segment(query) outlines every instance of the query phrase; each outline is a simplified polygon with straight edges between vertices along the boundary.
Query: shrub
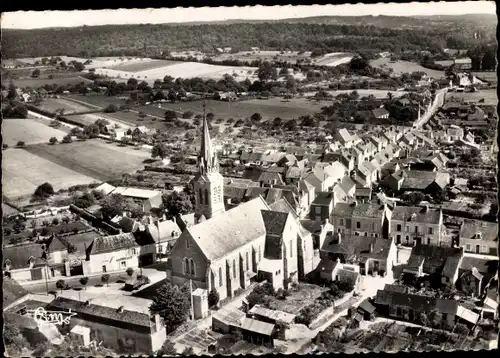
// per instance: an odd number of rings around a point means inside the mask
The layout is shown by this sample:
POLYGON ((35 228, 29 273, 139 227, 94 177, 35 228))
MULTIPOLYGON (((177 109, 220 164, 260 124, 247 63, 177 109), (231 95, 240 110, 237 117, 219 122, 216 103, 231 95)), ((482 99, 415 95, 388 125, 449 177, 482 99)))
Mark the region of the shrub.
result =
POLYGON ((16 145, 17 147, 21 148, 25 146, 25 142, 23 141, 18 141, 16 145))
POLYGON ((3 145, 2 143, 2 147, 3 149, 7 149, 9 147, 8 144, 4 143, 3 145))
POLYGON ((49 143, 53 145, 57 143, 58 141, 56 137, 51 137, 49 141, 49 143))
POLYGON ((109 105, 105 108, 103 112, 108 113, 112 113, 117 112, 119 108, 115 104, 111 104, 109 105))
POLYGON ((53 187, 50 183, 46 182, 37 187, 36 191, 35 189, 34 197, 37 198, 41 199, 45 199, 49 197, 55 193, 53 187))
POLYGON ((194 112, 190 111, 187 111, 183 113, 182 116, 183 119, 189 119, 193 117, 194 116, 194 112))
POLYGON ((209 293, 208 297, 208 301, 209 307, 212 307, 217 305, 219 301, 220 297, 219 293, 213 287, 212 289, 209 293))
POLYGON ((59 219, 58 218, 54 218, 52 221, 53 226, 54 225, 58 225, 59 223, 59 219))
POLYGON ((69 134, 65 136, 64 136, 62 140, 62 143, 70 143, 72 142, 72 138, 70 134, 69 134))

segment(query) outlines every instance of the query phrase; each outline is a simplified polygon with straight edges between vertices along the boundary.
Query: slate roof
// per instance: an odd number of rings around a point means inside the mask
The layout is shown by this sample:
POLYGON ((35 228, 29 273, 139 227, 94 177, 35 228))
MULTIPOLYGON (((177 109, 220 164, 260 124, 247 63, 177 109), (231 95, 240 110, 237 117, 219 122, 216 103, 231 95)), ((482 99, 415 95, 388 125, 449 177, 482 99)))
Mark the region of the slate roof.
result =
POLYGON ((267 184, 279 184, 283 185, 284 183, 282 179, 282 176, 278 173, 271 172, 265 171, 266 172, 262 172, 258 178, 257 182, 263 182, 267 184))
POLYGON ((367 297, 366 299, 361 302, 358 307, 359 308, 365 311, 370 314, 374 312, 376 309, 369 301, 367 297))
POLYGON ((281 212, 286 213, 291 213, 294 218, 298 218, 298 216, 296 212, 289 202, 288 202, 286 198, 282 198, 269 205, 270 209, 273 211, 281 212))
POLYGON ((150 328, 152 324, 151 317, 147 314, 123 309, 125 310, 121 312, 114 308, 97 305, 91 303, 87 305, 83 302, 61 297, 60 296, 47 305, 46 310, 59 310, 66 311, 70 310, 79 316, 86 317, 83 319, 96 320, 99 322, 99 320, 104 318, 113 322, 113 326, 118 327, 123 326, 123 324, 129 324, 150 328))
POLYGON ((375 300, 376 304, 394 306, 399 306, 408 307, 414 310, 423 311, 430 311, 436 309, 442 313, 455 315, 459 306, 458 301, 452 300, 437 299, 432 297, 420 295, 397 292, 378 290, 375 300))
POLYGON ((161 196, 161 192, 157 190, 149 190, 136 188, 124 187, 118 187, 111 193, 114 194, 120 194, 127 197, 137 198, 144 199, 149 199, 159 195, 161 196))
POLYGON ((327 206, 329 206, 333 201, 333 196, 332 192, 318 192, 316 197, 312 203, 312 205, 327 206))
POLYGON ((279 236, 283 233, 288 216, 287 213, 268 210, 261 210, 262 216, 266 230, 266 234, 271 235, 277 235, 279 236))
POLYGON ((364 203, 362 204, 358 204, 354 206, 354 209, 352 215, 353 217, 374 218, 382 218, 382 217, 384 210, 384 205, 377 204, 371 203, 364 203))
POLYGON ((47 242, 48 252, 50 253, 63 251, 67 251, 67 246, 62 238, 60 238, 56 235, 52 235, 50 239, 47 242))
POLYGON ((30 293, 25 289, 15 280, 4 275, 2 288, 3 290, 3 306, 4 308, 14 303, 30 293))
POLYGON ((488 241, 498 241, 498 223, 484 221, 471 219, 464 219, 460 234, 460 239, 474 239, 488 241), (481 236, 475 236, 480 232, 481 236))
POLYGON ((384 108, 377 108, 371 111, 376 118, 380 118, 384 116, 389 115, 389 112, 384 108))
POLYGON ((334 208, 333 211, 333 215, 336 216, 343 218, 349 218, 353 216, 353 214, 355 207, 353 204, 345 203, 337 203, 334 208))
POLYGON ((344 192, 348 193, 353 188, 356 186, 356 183, 354 182, 350 176, 346 175, 341 179, 340 185, 344 191, 344 192))
POLYGON ((430 209, 426 210, 426 208, 419 207, 403 206, 396 206, 392 213, 392 221, 401 221, 406 222, 408 221, 420 223, 434 224, 438 224, 440 219, 440 210, 428 208, 430 209), (416 214, 413 216, 411 215, 416 214))
POLYGON ((460 268, 461 270, 465 270, 470 271, 475 267, 481 274, 495 275, 498 268, 498 260, 478 258, 479 257, 464 256, 461 263, 460 268))
POLYGON ((449 174, 431 171, 424 171, 411 170, 405 171, 403 173, 404 180, 402 186, 403 189, 418 189, 423 190, 427 188, 431 184, 436 181, 442 184, 449 180, 449 174))
POLYGON ((286 174, 286 178, 292 178, 292 179, 301 177, 305 170, 297 167, 289 167, 286 174))
POLYGON ((260 210, 269 210, 269 207, 262 197, 258 197, 253 199, 210 219, 196 225, 189 227, 181 236, 185 234, 191 236, 208 259, 215 260, 221 258, 240 247, 266 234, 264 222, 260 210))
POLYGON ((454 273, 459 268, 460 261, 463 256, 463 249, 443 246, 416 245, 412 250, 408 264, 410 267, 411 263, 421 262, 423 259, 423 272, 427 274, 441 274, 448 277, 452 277, 454 273))
POLYGON ((248 313, 264 317, 271 319, 275 321, 280 321, 291 324, 295 318, 296 315, 281 311, 277 310, 272 310, 265 307, 259 305, 255 305, 248 313))
POLYGON ((10 266, 12 270, 15 269, 30 268, 29 260, 32 256, 35 260, 35 266, 43 265, 45 262, 42 258, 43 251, 41 245, 37 243, 32 243, 25 245, 7 246, 2 248, 4 264, 7 259, 10 261, 10 266))
POLYGON ((88 232, 69 236, 66 236, 60 239, 65 242, 68 246, 70 244, 76 246, 77 252, 81 254, 85 254, 87 249, 92 243, 96 238, 101 237, 99 233, 95 231, 88 232))
POLYGON ((131 233, 125 233, 121 234, 96 238, 93 243, 89 254, 99 254, 111 252, 119 250, 137 247, 139 246, 133 234, 131 233))
POLYGON ((382 260, 387 259, 392 244, 391 240, 379 238, 350 235, 352 236, 335 233, 333 236, 327 236, 321 249, 323 251, 335 254, 342 254, 347 261, 361 259, 377 259, 382 260), (370 246, 373 245, 373 251, 370 253, 370 246), (340 244, 338 242, 340 236, 340 244))
POLYGON ((403 293, 407 293, 408 291, 408 287, 403 285, 391 284, 385 284, 384 291, 398 292, 403 293))
POLYGON ((181 230, 175 221, 171 220, 165 220, 158 223, 158 226, 154 224, 147 225, 146 228, 150 234, 155 243, 157 243, 169 240, 178 238, 181 234, 181 230))

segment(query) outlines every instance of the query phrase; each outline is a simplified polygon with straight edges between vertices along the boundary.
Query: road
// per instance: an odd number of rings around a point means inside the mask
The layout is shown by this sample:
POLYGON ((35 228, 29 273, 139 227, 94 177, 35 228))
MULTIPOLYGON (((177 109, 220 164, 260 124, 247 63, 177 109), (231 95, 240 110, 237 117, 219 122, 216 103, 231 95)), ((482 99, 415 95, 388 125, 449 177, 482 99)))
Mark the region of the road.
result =
POLYGON ((430 109, 430 110, 426 111, 422 117, 421 115, 420 121, 415 121, 412 128, 417 129, 423 127, 425 124, 436 112, 444 103, 445 95, 447 92, 447 88, 440 90, 436 91, 436 96, 434 100, 430 109))

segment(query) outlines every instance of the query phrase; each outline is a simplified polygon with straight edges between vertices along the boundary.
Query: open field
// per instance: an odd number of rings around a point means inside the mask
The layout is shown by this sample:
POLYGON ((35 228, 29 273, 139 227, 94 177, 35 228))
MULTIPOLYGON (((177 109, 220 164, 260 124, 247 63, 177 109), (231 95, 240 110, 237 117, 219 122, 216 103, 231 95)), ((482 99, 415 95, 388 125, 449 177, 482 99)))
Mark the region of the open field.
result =
POLYGON ((149 151, 142 149, 135 149, 131 147, 122 147, 115 143, 108 143, 98 139, 83 141, 79 141, 67 144, 47 145, 42 144, 27 147, 26 150, 35 155, 63 166, 74 171, 94 178, 103 181, 119 178, 124 173, 134 172, 144 166, 143 161, 151 156, 149 151))
POLYGON ((142 60, 144 61, 128 62, 124 62, 117 65, 110 66, 112 69, 121 71, 132 72, 139 72, 152 70, 169 66, 181 63, 183 63, 178 61, 159 60, 147 59, 142 60))
POLYGON ((115 78, 134 78, 147 80, 149 82, 154 82, 155 79, 163 79, 167 74, 177 79, 178 77, 185 78, 200 77, 204 79, 218 79, 222 78, 224 74, 237 74, 237 80, 243 80, 248 77, 251 80, 256 78, 254 73, 257 68, 253 67, 224 66, 212 65, 194 62, 184 62, 176 64, 168 65, 158 68, 131 73, 131 72, 116 70, 112 68, 96 68, 96 74, 100 74, 115 78))
POLYGON ((2 129, 3 143, 11 147, 15 146, 18 141, 24 141, 26 145, 30 144, 47 143, 51 137, 56 137, 60 142, 67 133, 61 130, 50 127, 34 119, 4 119, 2 122, 2 129))
MULTIPOLYGON (((261 99, 256 99, 232 102, 226 102, 211 100, 206 101, 206 108, 207 112, 212 112, 216 118, 238 118, 249 117, 256 112, 261 114, 266 119, 272 119, 276 117, 280 117, 284 119, 296 118, 303 115, 310 115, 317 112, 326 105, 326 101, 318 103, 299 98, 293 99, 287 102, 280 98, 261 99)), ((160 108, 164 111, 168 109, 180 112, 191 111, 198 115, 203 113, 202 101, 193 101, 192 102, 162 103, 160 108)), ((147 113, 146 110, 142 110, 147 113)))
POLYGON ((286 61, 290 63, 295 64, 298 59, 306 59, 310 58, 311 52, 309 51, 300 53, 300 55, 298 51, 285 51, 281 53, 281 51, 260 51, 256 52, 248 51, 242 51, 235 53, 231 53, 221 54, 212 58, 217 61, 236 59, 242 61, 250 61, 260 60, 264 61, 269 60, 269 61, 276 57, 277 60, 282 61, 286 61))
MULTIPOLYGON (((375 96, 377 98, 386 98, 388 92, 391 92, 394 98, 400 97, 406 93, 403 91, 378 90, 376 89, 359 89, 355 91, 357 91, 360 97, 365 97, 371 95, 375 96)), ((335 91, 331 90, 327 90, 326 92, 334 96, 336 96, 340 94, 345 93, 349 94, 353 92, 353 90, 339 90, 335 91)), ((310 92, 303 94, 307 97, 313 96, 318 92, 310 92)))
POLYGON ((375 60, 370 61, 371 66, 375 67, 379 67, 384 68, 382 67, 392 68, 395 74, 410 73, 419 71, 424 72, 429 76, 437 79, 443 77, 444 77, 444 71, 439 71, 426 68, 418 64, 413 62, 403 61, 399 61, 391 63, 389 58, 380 58, 375 60))
POLYGON ((496 89, 488 89, 486 90, 480 90, 477 92, 448 92, 446 95, 446 100, 450 100, 452 97, 469 101, 473 101, 477 102, 481 99, 484 99, 484 105, 497 105, 498 101, 496 89))
POLYGON ((90 106, 86 106, 82 104, 62 98, 47 98, 42 101, 39 107, 44 110, 53 113, 59 109, 64 109, 64 114, 69 114, 73 113, 86 112, 91 110, 95 110, 95 108, 90 106))
POLYGON ((498 78, 497 79, 497 74, 495 71, 491 71, 485 72, 487 71, 482 71, 480 72, 473 72, 473 76, 474 75, 479 78, 487 81, 493 84, 497 84, 498 78))
MULTIPOLYGON (((70 100, 74 100, 80 102, 88 104, 91 109, 99 109, 94 106, 96 106, 102 109, 106 108, 108 105, 113 104, 120 106, 125 104, 125 100, 118 98, 114 96, 98 95, 99 94, 93 95, 85 95, 71 94, 66 97, 70 100)), ((127 97, 129 96, 123 95, 127 97)))
POLYGON ((354 55, 354 54, 339 52, 341 53, 333 53, 327 54, 321 58, 313 61, 314 65, 333 67, 350 62, 354 55))
POLYGON ((118 115, 118 113, 114 113, 113 116, 106 114, 98 113, 94 114, 90 114, 72 115, 67 117, 69 120, 77 122, 84 126, 89 125, 95 123, 99 119, 104 119, 108 121, 112 125, 118 124, 120 128, 128 128, 131 126, 127 124, 126 116, 130 114, 124 112, 119 112, 125 114, 124 116, 118 115))
POLYGON ((82 77, 81 78, 78 74, 74 74, 74 75, 66 77, 56 77, 51 79, 49 78, 37 78, 15 79, 12 80, 14 84, 18 87, 23 88, 30 87, 34 89, 37 89, 42 86, 47 85, 57 84, 58 85, 77 84, 82 82, 86 83, 90 83, 94 82, 82 77))
MULTIPOLYGON (((66 168, 55 162, 42 158, 31 153, 24 149, 11 148, 3 151, 2 156, 3 161, 2 166, 2 175, 3 195, 12 200, 21 197, 32 195, 37 187, 45 182, 51 183, 56 191, 60 189, 64 189, 74 185, 88 184, 97 181, 91 177, 66 168)), ((38 144, 38 146, 49 148, 55 148, 58 146, 52 146, 45 144, 38 144)))

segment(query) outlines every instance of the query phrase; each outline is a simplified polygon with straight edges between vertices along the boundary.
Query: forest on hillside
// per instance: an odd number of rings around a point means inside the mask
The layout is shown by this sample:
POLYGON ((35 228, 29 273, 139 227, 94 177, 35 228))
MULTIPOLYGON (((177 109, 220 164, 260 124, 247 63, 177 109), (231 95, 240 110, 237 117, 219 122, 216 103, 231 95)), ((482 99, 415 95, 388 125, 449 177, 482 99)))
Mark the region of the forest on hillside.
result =
POLYGON ((478 45, 496 42, 496 26, 481 26, 471 23, 449 22, 442 22, 448 25, 416 29, 407 29, 385 28, 372 25, 336 25, 313 23, 287 23, 281 22, 259 23, 238 23, 226 25, 205 24, 201 25, 116 25, 70 28, 61 28, 26 30, 16 30, 2 29, 2 54, 4 58, 13 58, 68 55, 83 57, 112 56, 155 56, 175 50, 197 50, 211 53, 218 47, 232 47, 233 51, 248 50, 253 47, 269 50, 286 50, 328 52, 347 51, 389 51, 397 53, 425 50, 435 54, 441 53, 444 48, 458 48, 467 49, 478 45))

